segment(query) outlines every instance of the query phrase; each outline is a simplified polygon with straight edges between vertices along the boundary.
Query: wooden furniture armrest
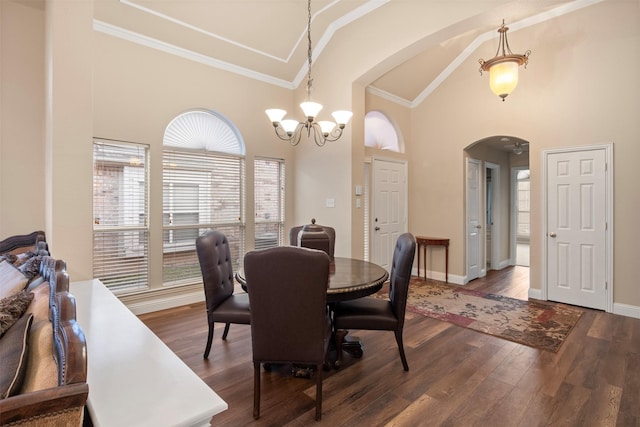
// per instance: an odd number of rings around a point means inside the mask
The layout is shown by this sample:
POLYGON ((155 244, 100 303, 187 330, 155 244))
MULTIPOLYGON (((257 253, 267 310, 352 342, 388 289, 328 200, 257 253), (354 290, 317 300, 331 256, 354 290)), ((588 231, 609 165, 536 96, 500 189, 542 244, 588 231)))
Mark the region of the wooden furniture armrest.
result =
POLYGON ((37 418, 46 418, 54 415, 77 410, 83 410, 88 394, 88 383, 75 383, 19 395, 0 400, 0 425, 5 425, 14 422, 20 422, 24 423, 27 420, 37 418))
POLYGON ((54 298, 54 303, 51 310, 56 330, 54 330, 54 343, 60 367, 59 372, 59 384, 66 384, 82 382, 86 382, 87 372, 86 344, 86 340, 83 332, 76 320, 76 312, 75 299, 69 292, 65 292, 57 293, 54 298))
POLYGON ((47 249, 46 244, 44 231, 35 231, 31 233, 23 235, 17 235, 11 236, 1 241, 0 242, 0 253, 11 252, 15 252, 19 253, 29 251, 27 250, 43 249, 47 249))

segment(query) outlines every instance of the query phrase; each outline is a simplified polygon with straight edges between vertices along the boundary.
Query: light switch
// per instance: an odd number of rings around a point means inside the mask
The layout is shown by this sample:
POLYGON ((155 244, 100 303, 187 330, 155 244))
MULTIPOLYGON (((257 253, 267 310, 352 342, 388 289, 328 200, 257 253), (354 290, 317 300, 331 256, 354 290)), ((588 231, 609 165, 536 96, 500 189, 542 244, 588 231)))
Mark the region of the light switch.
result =
POLYGON ((328 198, 327 197, 325 206, 328 208, 334 208, 335 206, 335 199, 333 198, 328 198))
POLYGON ((360 198, 356 198, 355 203, 356 208, 361 208, 361 200, 360 198))
POLYGON ((356 185, 355 188, 355 195, 357 196, 361 196, 362 194, 362 186, 360 185, 356 185))

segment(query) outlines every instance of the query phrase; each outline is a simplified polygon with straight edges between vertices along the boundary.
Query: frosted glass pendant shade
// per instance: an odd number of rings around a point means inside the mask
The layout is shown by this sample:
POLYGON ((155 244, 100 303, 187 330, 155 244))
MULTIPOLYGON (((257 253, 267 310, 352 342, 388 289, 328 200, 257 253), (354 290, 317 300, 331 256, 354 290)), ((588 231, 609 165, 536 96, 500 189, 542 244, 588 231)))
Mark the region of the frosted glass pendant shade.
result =
POLYGON ((276 123, 281 121, 284 117, 286 113, 286 111, 281 109, 268 109, 264 112, 268 115, 269 119, 272 123, 276 123))
POLYGON ((290 119, 286 119, 288 120, 282 120, 280 123, 282 127, 288 134, 292 134, 295 130, 299 123, 298 121, 290 119))
POLYGON ((337 125, 346 125, 350 119, 353 113, 351 111, 341 110, 340 111, 336 111, 332 113, 332 115, 336 121, 337 125))
POLYGON ((334 122, 328 121, 319 121, 318 123, 321 128, 323 135, 327 135, 332 131, 336 124, 334 122))
POLYGON ((518 69, 519 65, 518 62, 512 61, 506 61, 495 64, 489 69, 490 77, 490 88, 495 94, 504 99, 507 96, 515 89, 518 83, 518 69))
POLYGON ((321 104, 314 102, 311 101, 301 102, 300 106, 302 109, 305 116, 306 117, 316 117, 319 112, 323 107, 321 104))

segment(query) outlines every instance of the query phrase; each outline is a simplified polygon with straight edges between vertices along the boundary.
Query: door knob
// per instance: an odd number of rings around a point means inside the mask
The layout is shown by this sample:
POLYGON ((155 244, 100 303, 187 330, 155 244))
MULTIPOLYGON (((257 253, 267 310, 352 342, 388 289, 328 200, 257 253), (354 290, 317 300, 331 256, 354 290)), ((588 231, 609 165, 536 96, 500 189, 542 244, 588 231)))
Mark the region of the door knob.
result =
POLYGON ((374 229, 375 231, 379 231, 380 229, 381 228, 376 226, 374 229))
POLYGON ((550 232, 549 235, 549 237, 555 238, 556 237, 556 233, 554 232, 550 232))
POLYGON ((476 229, 480 229, 483 227, 480 225, 476 225, 475 227, 476 229))

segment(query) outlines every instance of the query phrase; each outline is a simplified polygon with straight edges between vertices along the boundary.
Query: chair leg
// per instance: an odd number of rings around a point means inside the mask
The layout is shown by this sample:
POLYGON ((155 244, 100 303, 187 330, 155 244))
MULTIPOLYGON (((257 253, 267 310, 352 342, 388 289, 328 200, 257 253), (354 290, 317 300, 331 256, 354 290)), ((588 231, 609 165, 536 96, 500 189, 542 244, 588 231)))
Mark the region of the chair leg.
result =
POLYGON ((395 335, 400 355, 403 366, 405 371, 409 371, 409 369, 405 354, 403 345, 402 330, 395 330, 395 335))
POLYGON ((258 419, 260 415, 260 362, 254 362, 254 400, 253 415, 254 419, 258 419))
POLYGON ((230 323, 226 323, 225 326, 224 332, 223 333, 222 340, 226 340, 230 326, 230 323))
POLYGON ((316 368, 316 408, 315 421, 321 421, 322 403, 322 383, 323 379, 322 364, 318 364, 316 368))
POLYGON ((203 357, 204 359, 208 359, 212 343, 213 335, 214 331, 214 327, 213 323, 209 323, 208 335, 207 342, 205 350, 203 357))

